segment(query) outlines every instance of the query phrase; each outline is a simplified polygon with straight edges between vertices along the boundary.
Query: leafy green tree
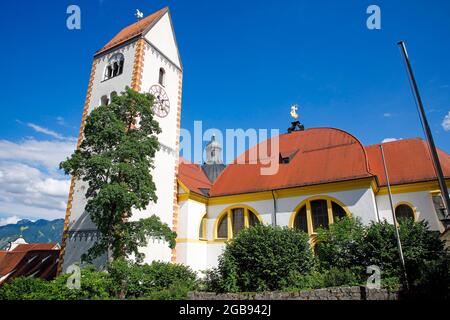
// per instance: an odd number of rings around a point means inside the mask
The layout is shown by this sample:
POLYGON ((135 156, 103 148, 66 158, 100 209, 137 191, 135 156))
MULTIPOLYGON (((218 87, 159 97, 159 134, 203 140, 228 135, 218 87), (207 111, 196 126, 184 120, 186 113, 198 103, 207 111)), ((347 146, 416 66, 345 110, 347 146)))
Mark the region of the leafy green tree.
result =
POLYGON ((218 269, 207 273, 208 288, 217 291, 253 291, 278 290, 286 286, 286 280, 292 274, 297 273, 301 274, 310 271, 314 265, 314 258, 310 248, 308 235, 302 231, 286 228, 267 226, 261 224, 240 231, 234 239, 227 244, 224 253, 220 256, 218 269))
POLYGON ((125 91, 119 96, 114 96, 111 103, 107 106, 103 105, 93 110, 87 117, 84 132, 84 138, 79 148, 65 161, 59 166, 67 173, 88 183, 86 194, 87 201, 86 210, 100 233, 99 239, 82 259, 89 261, 109 251, 113 260, 131 255, 135 257, 138 262, 143 260, 144 256, 137 249, 146 244, 149 236, 167 240, 172 249, 175 245, 176 234, 172 231, 155 216, 137 221, 131 221, 133 209, 145 209, 149 203, 157 201, 154 184, 150 171, 153 167, 153 159, 159 147, 157 135, 161 131, 157 122, 153 117, 152 107, 153 103, 153 96, 147 93, 141 94, 127 87, 125 91))

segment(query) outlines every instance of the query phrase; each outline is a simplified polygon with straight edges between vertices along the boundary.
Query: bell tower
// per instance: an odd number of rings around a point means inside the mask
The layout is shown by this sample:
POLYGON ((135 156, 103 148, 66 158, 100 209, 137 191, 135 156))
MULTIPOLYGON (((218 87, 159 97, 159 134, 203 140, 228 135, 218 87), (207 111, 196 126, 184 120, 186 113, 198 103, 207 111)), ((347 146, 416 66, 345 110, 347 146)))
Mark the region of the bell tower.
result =
MULTIPOLYGON (((149 92, 155 96, 153 112, 162 130, 158 137, 161 146, 155 157, 152 173, 158 199, 157 203, 150 203, 145 210, 133 211, 132 220, 138 220, 155 214, 176 232, 178 221, 177 183, 180 127, 182 84, 183 71, 169 9, 166 7, 143 18, 139 17, 138 21, 123 29, 108 42, 105 46, 95 53, 92 65, 77 147, 79 147, 83 138, 84 124, 87 116, 93 109, 102 104, 108 104, 112 96, 120 93, 128 86, 139 92, 149 92)), ((72 179, 67 206, 58 272, 65 271, 70 265, 80 262, 82 256, 95 242, 98 236, 95 224, 90 219, 85 210, 86 200, 86 184, 80 180, 72 179)), ((176 261, 176 249, 172 250, 162 241, 150 239, 148 246, 140 249, 146 256, 145 261, 149 262, 153 260, 176 261)), ((97 259, 94 263, 100 270, 106 266, 106 255, 97 259)))

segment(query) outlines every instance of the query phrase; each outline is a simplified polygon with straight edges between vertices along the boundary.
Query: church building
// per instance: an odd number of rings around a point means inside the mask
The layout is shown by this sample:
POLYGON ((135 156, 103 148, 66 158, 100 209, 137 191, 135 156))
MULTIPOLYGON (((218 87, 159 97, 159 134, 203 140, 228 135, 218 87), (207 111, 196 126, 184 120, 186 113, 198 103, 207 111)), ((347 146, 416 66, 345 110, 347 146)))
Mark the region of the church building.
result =
MULTIPOLYGON (((379 145, 364 146, 353 134, 334 128, 295 128, 279 136, 279 154, 271 155, 280 165, 275 175, 260 175, 261 164, 238 161, 225 165, 222 161, 220 144, 213 138, 206 147, 206 159, 203 165, 191 163, 180 158, 179 149, 182 82, 183 70, 169 11, 164 8, 125 28, 95 54, 93 62, 78 143, 82 140, 85 116, 100 104, 108 104, 112 94, 120 93, 127 85, 140 92, 151 92, 155 97, 155 113, 162 129, 159 139, 162 149, 157 153, 152 174, 157 190, 158 201, 149 205, 146 210, 134 212, 133 218, 137 219, 156 214, 177 233, 176 249, 170 250, 164 241, 152 240, 142 251, 146 256, 145 262, 160 260, 185 264, 198 271, 214 267, 227 241, 232 239, 241 230, 257 223, 261 223, 300 229, 309 234, 313 246, 317 228, 326 227, 343 216, 359 217, 364 224, 385 219, 393 223, 387 188, 387 182, 379 145)), ((431 229, 445 233, 450 221, 445 211, 434 168, 426 142, 418 138, 383 143, 396 217, 427 221, 431 229)), ((60 271, 80 260, 81 255, 96 241, 96 228, 84 211, 86 187, 82 181, 72 180, 67 209, 61 254, 60 271)), ((450 155, 439 149, 440 160, 448 186, 450 186, 450 155)), ((260 144, 245 152, 244 159, 261 146, 260 144)), ((101 258, 96 263, 104 266, 107 259, 101 258)))

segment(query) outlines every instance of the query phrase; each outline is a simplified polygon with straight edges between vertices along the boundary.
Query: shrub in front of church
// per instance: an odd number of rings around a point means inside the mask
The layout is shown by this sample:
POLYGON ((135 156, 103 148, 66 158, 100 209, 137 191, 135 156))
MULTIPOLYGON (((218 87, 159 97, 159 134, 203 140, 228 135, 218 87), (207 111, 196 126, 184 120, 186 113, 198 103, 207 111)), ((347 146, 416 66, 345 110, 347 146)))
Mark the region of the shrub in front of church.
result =
MULTIPOLYGON (((333 269, 339 270, 343 273, 354 274, 361 284, 365 284, 369 275, 366 273, 367 267, 373 265, 379 267, 381 271, 381 285, 391 289, 398 289, 401 284, 405 285, 403 268, 399 256, 394 226, 386 221, 379 223, 374 222, 367 226, 363 226, 359 221, 351 218, 345 218, 324 229, 318 230, 315 252, 318 258, 320 274, 324 276, 333 269)), ((447 295, 450 282, 449 263, 449 253, 445 250, 443 242, 439 238, 439 232, 430 231, 427 223, 422 221, 416 222, 409 220, 401 220, 399 224, 400 239, 402 244, 408 279, 411 289, 409 293, 419 295, 433 295, 443 297, 447 295)), ((330 281, 323 286, 328 286, 333 283, 337 284, 342 282, 337 277, 335 281, 330 281)))
POLYGON ((48 295, 49 291, 49 287, 47 282, 39 278, 27 277, 19 277, 21 278, 16 278, 13 282, 4 284, 0 287, 0 300, 41 300, 45 299, 48 295))
POLYGON ((342 269, 334 268, 326 269, 317 268, 306 274, 291 274, 282 291, 294 291, 324 288, 346 286, 356 286, 361 285, 361 277, 355 270, 349 269, 342 269))
POLYGON ((347 276, 352 274, 356 277, 365 274, 365 261, 364 246, 365 228, 359 219, 345 217, 330 225, 328 229, 322 228, 318 228, 316 240, 315 252, 319 262, 319 268, 322 273, 331 270, 330 279, 334 277, 336 281, 329 281, 330 284, 335 283, 336 286, 343 281, 338 280, 337 270, 341 270, 342 274, 347 276))
POLYGON ((327 229, 323 228, 319 228, 317 232, 315 251, 322 267, 327 268, 332 268, 330 267, 346 269, 356 265, 361 264, 363 257, 362 245, 364 241, 365 229, 363 225, 359 219, 345 217, 332 224, 327 229))
POLYGON ((160 262, 154 262, 149 265, 141 265, 122 260, 118 260, 111 264, 108 272, 99 272, 89 268, 81 268, 80 289, 71 289, 66 285, 70 282, 71 274, 64 274, 51 281, 45 281, 39 278, 29 277, 18 278, 0 287, 0 300, 83 300, 118 299, 121 294, 125 293, 125 299, 161 299, 165 300, 180 299, 186 299, 188 292, 196 289, 197 282, 196 275, 189 267, 183 265, 160 262))
POLYGON ((121 259, 112 263, 108 270, 112 281, 115 285, 112 289, 112 296, 119 296, 120 290, 124 288, 125 298, 130 299, 182 299, 186 298, 188 292, 195 289, 197 284, 197 279, 196 274, 190 267, 183 265, 156 261, 149 264, 142 265, 121 259))
MULTIPOLYGON (((410 290, 409 294, 442 297, 449 296, 450 276, 450 256, 448 251, 444 248, 444 244, 439 238, 439 232, 429 230, 428 223, 423 221, 415 222, 408 220, 402 220, 399 224, 399 232, 402 245, 410 290)), ((366 259, 364 265, 376 265, 380 267, 382 280, 386 278, 399 278, 405 284, 395 236, 395 226, 385 221, 381 223, 373 223, 368 226, 363 245, 364 254, 366 259)))
POLYGON ((67 286, 70 275, 64 274, 51 281, 46 281, 39 278, 31 277, 23 277, 17 278, 10 282, 0 287, 0 299, 5 300, 58 300, 111 299, 110 293, 112 284, 108 274, 103 272, 97 272, 92 269, 86 268, 81 270, 80 289, 71 289, 67 286))
POLYGON ((206 289, 225 292, 264 291, 280 290, 287 285, 286 281, 293 274, 306 274, 314 267, 314 258, 308 242, 308 235, 301 231, 286 228, 267 226, 261 224, 240 231, 233 241, 227 243, 224 253, 220 256, 218 269, 207 272, 206 279, 206 289))

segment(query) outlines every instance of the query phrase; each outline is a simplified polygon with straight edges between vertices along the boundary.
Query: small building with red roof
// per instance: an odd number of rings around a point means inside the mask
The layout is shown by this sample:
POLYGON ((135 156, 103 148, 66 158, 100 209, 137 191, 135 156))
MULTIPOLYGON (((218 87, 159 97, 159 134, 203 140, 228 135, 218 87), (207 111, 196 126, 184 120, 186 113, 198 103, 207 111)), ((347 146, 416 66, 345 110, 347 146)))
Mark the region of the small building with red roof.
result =
POLYGON ((0 286, 5 283, 15 278, 28 276, 39 277, 47 280, 51 280, 56 276, 58 260, 59 259, 60 247, 58 243, 41 243, 27 244, 23 238, 19 237, 16 241, 11 242, 7 250, 0 250, 0 286))

